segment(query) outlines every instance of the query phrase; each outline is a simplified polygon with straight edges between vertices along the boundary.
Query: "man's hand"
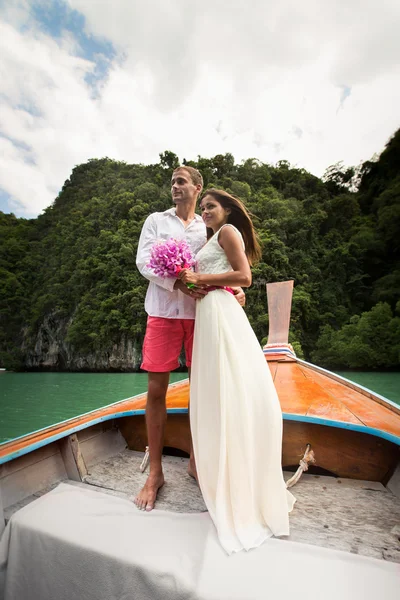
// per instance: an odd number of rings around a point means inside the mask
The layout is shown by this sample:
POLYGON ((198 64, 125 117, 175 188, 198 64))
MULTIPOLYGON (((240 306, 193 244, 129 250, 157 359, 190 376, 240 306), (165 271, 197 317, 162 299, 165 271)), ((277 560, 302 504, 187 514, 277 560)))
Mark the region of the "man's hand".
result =
POLYGON ((245 294, 242 288, 240 287, 236 288, 232 288, 236 299, 240 305, 240 306, 244 307, 246 302, 246 299, 245 294))
POLYGON ((208 293, 206 289, 200 288, 188 288, 180 279, 176 279, 174 286, 174 289, 178 289, 183 293, 196 300, 204 298, 204 296, 208 293))

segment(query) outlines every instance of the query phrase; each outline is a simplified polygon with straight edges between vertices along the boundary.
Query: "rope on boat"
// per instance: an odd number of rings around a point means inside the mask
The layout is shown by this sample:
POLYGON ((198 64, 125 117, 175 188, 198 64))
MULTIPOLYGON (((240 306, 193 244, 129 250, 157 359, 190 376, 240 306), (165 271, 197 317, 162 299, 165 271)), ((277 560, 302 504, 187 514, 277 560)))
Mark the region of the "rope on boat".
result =
POLYGON ((312 464, 316 462, 314 452, 311 448, 311 444, 307 444, 305 453, 299 463, 299 466, 295 474, 287 481, 286 486, 287 489, 295 485, 299 480, 301 476, 304 472, 308 470, 309 463, 312 464))
POLYGON ((145 454, 141 464, 139 468, 142 473, 145 471, 148 465, 149 461, 149 446, 146 446, 145 450, 145 454))
MULTIPOLYGON (((307 471, 309 464, 313 464, 316 462, 314 452, 311 448, 311 444, 307 444, 305 453, 299 462, 299 466, 296 472, 286 483, 286 487, 287 489, 295 485, 299 480, 303 472, 307 471)), ((145 451, 144 457, 141 463, 139 468, 142 473, 145 471, 149 463, 149 446, 146 446, 145 451)))

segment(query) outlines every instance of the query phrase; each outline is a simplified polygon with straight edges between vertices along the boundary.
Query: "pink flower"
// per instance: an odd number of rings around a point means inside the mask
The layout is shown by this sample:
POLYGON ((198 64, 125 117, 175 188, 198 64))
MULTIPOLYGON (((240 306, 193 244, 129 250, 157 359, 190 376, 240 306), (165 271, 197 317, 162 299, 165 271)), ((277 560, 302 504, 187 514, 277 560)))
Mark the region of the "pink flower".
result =
POLYGON ((185 240, 178 240, 171 238, 166 241, 160 242, 156 242, 151 249, 151 256, 150 261, 147 266, 153 270, 155 274, 161 277, 177 277, 178 273, 184 268, 192 268, 195 263, 189 246, 185 240))

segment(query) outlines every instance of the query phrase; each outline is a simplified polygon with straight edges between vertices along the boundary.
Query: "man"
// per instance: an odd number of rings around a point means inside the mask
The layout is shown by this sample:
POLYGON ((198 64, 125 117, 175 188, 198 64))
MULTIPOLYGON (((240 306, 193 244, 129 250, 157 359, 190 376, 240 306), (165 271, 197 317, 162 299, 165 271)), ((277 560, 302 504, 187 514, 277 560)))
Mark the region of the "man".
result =
MULTIPOLYGON (((156 241, 169 238, 186 239, 194 256, 206 242, 206 229, 201 217, 195 213, 197 199, 203 187, 203 179, 198 170, 184 165, 173 172, 171 183, 172 199, 176 207, 161 213, 152 213, 144 223, 139 241, 136 263, 140 273, 150 281, 146 296, 145 307, 148 317, 146 332, 143 347, 143 359, 141 368, 148 371, 148 392, 146 410, 146 421, 150 461, 150 473, 144 486, 135 499, 135 503, 140 509, 149 511, 153 509, 158 491, 164 483, 164 478, 161 464, 166 413, 166 395, 169 382, 170 372, 179 366, 178 360, 183 344, 185 348, 186 362, 190 375, 195 313, 195 300, 203 297, 207 294, 207 290, 191 290, 178 279, 158 277, 148 267, 151 248, 156 241)), ((188 471, 191 476, 196 476, 195 461, 191 450, 188 471)), ((240 303, 244 305, 244 292, 239 289, 236 297, 240 303)))

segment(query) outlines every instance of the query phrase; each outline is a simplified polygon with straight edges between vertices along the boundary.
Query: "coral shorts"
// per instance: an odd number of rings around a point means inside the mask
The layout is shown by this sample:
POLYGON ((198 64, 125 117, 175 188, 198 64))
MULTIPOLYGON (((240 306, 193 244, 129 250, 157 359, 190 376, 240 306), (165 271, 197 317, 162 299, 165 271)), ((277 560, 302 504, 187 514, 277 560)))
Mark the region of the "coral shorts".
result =
POLYGON ((151 372, 169 372, 179 367, 179 356, 184 344, 186 359, 186 367, 191 366, 194 329, 194 319, 172 319, 148 316, 147 324, 142 353, 142 361, 141 368, 151 372))

